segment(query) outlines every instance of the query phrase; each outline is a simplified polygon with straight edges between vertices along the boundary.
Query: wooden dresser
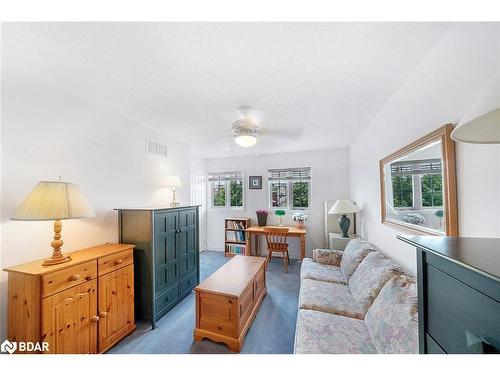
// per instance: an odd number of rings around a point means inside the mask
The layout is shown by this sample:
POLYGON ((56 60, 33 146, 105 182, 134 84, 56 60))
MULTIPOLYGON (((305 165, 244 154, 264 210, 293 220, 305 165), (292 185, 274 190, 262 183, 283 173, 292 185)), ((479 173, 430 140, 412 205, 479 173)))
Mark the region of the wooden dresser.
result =
POLYGON ((69 253, 73 259, 69 262, 52 266, 42 266, 42 260, 15 266, 4 269, 8 274, 8 338, 12 341, 45 342, 49 344, 49 354, 69 354, 99 353, 105 351, 134 330, 135 326, 134 313, 134 282, 133 245, 123 244, 106 244, 69 253))
POLYGON ((482 353, 500 353, 500 239, 422 236, 397 236, 401 240, 415 246, 417 250, 419 314, 419 353, 459 354, 482 353))
POLYGON ((126 208, 118 209, 119 227, 119 241, 136 245, 134 252, 135 265, 136 301, 136 319, 151 322, 152 328, 156 328, 156 322, 185 297, 190 294, 192 290, 199 283, 199 218, 198 205, 172 208, 126 208))
POLYGON ((195 288, 196 294, 196 327, 194 331, 194 337, 197 341, 208 338, 216 342, 222 342, 228 345, 229 349, 236 352, 240 352, 246 334, 252 323, 267 292, 265 273, 266 258, 241 255, 237 255, 195 288))

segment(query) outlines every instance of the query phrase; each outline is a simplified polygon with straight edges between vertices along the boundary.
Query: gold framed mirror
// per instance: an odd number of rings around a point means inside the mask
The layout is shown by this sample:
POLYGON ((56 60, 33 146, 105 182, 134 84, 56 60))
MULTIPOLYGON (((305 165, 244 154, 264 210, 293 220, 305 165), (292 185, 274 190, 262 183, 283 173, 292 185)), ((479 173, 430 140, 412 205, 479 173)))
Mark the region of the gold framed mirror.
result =
POLYGON ((453 125, 447 124, 390 155, 380 161, 381 213, 382 222, 398 226, 422 234, 448 236, 458 236, 457 194, 456 179, 455 152, 454 143, 450 136, 453 125))

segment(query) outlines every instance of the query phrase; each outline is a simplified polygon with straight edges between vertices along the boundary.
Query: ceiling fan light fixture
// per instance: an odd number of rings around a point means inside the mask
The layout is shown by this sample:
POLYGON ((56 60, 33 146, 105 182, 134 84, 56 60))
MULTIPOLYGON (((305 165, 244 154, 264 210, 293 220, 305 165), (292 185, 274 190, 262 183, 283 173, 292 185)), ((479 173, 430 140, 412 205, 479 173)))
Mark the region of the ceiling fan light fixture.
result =
POLYGON ((234 139, 236 144, 240 145, 239 146, 247 148, 252 146, 256 144, 257 143, 257 139, 255 135, 247 134, 239 134, 241 135, 236 135, 234 139))

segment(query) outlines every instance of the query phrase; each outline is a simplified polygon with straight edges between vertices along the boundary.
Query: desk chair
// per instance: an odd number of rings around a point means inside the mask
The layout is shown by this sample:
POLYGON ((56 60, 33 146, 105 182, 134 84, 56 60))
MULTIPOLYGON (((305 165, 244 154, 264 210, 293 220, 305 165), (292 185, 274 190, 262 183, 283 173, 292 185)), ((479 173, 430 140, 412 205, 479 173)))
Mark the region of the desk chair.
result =
POLYGON ((266 270, 274 252, 278 252, 282 254, 285 270, 288 274, 288 266, 290 263, 289 257, 288 250, 287 238, 289 230, 288 228, 276 227, 265 227, 264 229, 266 236, 267 247, 268 251, 268 255, 266 265, 266 270))

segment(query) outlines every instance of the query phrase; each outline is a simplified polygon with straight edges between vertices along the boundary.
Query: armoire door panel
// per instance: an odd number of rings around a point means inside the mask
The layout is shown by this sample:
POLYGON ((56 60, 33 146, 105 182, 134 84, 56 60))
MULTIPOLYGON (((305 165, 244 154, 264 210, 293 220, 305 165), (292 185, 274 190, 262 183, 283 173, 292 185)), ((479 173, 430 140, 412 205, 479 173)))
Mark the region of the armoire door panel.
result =
POLYGON ((156 296, 161 293, 166 289, 178 281, 180 273, 179 268, 180 262, 172 262, 165 265, 156 268, 155 275, 156 278, 155 287, 156 296))
POLYGON ((49 344, 49 353, 54 354, 84 354, 97 352, 97 280, 94 279, 79 285, 53 295, 42 300, 42 339, 49 344))
POLYGON ((98 327, 99 345, 99 351, 101 352, 105 350, 130 330, 134 321, 134 274, 133 265, 131 265, 99 277, 98 282, 99 297, 98 301, 99 309, 99 323, 98 327))

